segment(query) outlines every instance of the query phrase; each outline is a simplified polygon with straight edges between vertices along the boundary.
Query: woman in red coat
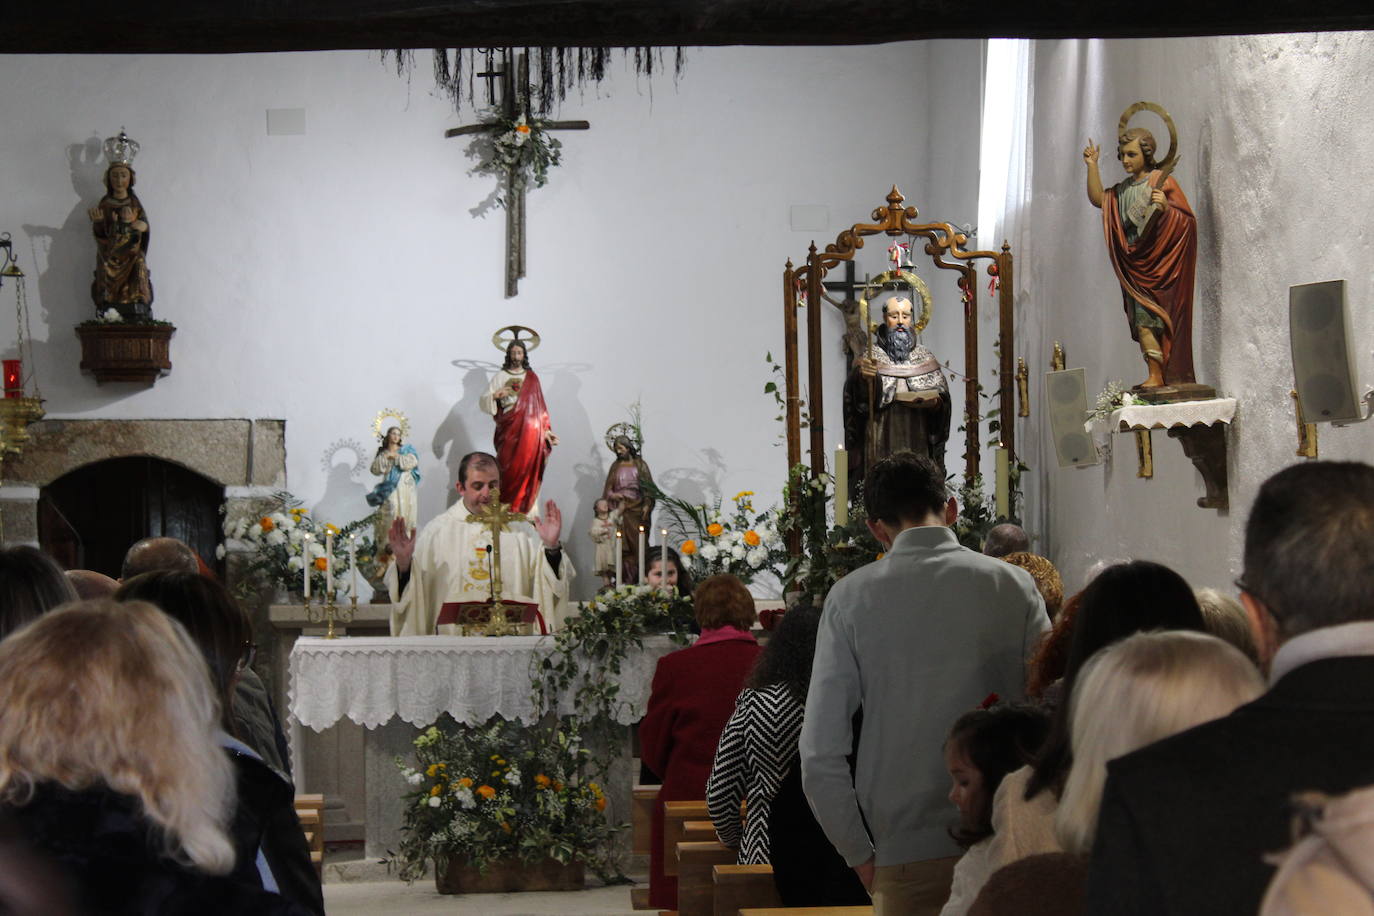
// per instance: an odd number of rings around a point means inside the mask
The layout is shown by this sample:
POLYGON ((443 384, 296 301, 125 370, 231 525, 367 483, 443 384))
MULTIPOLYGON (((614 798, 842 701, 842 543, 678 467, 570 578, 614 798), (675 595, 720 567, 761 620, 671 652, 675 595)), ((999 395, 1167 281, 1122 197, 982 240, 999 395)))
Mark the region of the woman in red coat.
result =
POLYGON ((657 665, 647 711, 639 731, 642 759, 646 766, 663 780, 654 812, 651 843, 650 903, 652 908, 677 909, 677 878, 663 875, 664 854, 663 841, 664 801, 703 800, 720 735, 734 708, 736 699, 761 649, 749 631, 755 620, 754 600, 738 578, 727 574, 710 577, 697 585, 693 593, 695 617, 703 632, 693 645, 663 657, 657 665))

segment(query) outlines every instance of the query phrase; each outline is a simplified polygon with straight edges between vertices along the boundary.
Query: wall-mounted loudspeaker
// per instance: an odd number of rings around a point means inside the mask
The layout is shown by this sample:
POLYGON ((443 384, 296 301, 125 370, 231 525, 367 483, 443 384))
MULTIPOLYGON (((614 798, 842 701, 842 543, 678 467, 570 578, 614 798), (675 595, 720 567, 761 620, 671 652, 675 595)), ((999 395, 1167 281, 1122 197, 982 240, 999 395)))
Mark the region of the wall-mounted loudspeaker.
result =
POLYGON ((1358 422, 1365 419, 1357 387, 1344 279, 1290 286, 1290 342, 1297 393, 1307 422, 1358 422))
POLYGON ((1084 425, 1088 415, 1087 406, 1084 368, 1046 372, 1045 389, 1052 435, 1058 458, 1059 467, 1079 467, 1099 464, 1096 448, 1084 425))

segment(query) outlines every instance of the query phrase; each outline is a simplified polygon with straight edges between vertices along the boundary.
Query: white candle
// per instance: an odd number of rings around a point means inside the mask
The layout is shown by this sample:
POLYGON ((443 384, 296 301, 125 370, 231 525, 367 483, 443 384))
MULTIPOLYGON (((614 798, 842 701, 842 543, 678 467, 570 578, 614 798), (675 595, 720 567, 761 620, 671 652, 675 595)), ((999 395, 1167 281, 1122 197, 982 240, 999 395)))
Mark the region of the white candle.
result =
POLYGON ((999 446, 994 449, 995 459, 995 502, 997 516, 1002 519, 1010 518, 1010 507, 1009 452, 1005 447, 999 446))
POLYGON ((304 579, 303 591, 307 604, 311 594, 311 567, 312 563, 310 555, 310 546, 312 538, 311 534, 307 532, 303 535, 302 548, 303 573, 304 579))
POLYGON ((622 581, 622 574, 624 554, 623 532, 618 530, 616 534, 617 541, 615 579, 615 585, 617 589, 621 587, 622 581))
POLYGON ((645 566, 646 560, 646 535, 645 526, 640 525, 638 539, 638 584, 642 585, 645 584, 646 572, 645 566))
POLYGON ((333 533, 327 530, 326 535, 325 557, 326 563, 325 569, 326 579, 324 590, 325 598, 334 593, 333 574, 333 533))
POLYGON ((848 486, 848 464, 847 453, 842 444, 836 448, 834 463, 835 493, 835 526, 844 527, 849 523, 848 486))
POLYGON ((351 595, 355 597, 358 593, 358 579, 356 555, 356 538, 354 534, 349 534, 349 557, 352 574, 351 583, 351 595))
POLYGON ((670 587, 668 584, 668 562, 669 564, 667 537, 669 531, 665 528, 660 528, 660 584, 666 592, 670 587))

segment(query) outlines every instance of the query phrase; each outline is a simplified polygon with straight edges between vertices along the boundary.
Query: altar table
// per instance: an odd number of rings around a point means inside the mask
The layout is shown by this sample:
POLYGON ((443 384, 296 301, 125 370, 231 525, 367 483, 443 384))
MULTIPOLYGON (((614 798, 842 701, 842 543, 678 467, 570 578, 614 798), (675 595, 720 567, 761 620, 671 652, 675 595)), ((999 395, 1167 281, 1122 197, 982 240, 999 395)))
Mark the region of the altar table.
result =
MULTIPOLYGON (((301 766, 304 727, 318 732, 346 718, 368 728, 364 741, 366 775, 365 854, 370 858, 397 849, 402 819, 401 798, 409 788, 401 777, 394 758, 412 759, 414 736, 447 713, 462 723, 478 725, 498 714, 507 719, 533 723, 537 716, 531 692, 532 666, 555 646, 552 636, 473 637, 417 636, 413 637, 300 637, 292 648, 289 660, 289 709, 292 752, 296 764, 298 790, 309 791, 309 778, 301 766)), ((615 718, 628 726, 643 718, 658 658, 677 648, 666 635, 646 638, 642 649, 630 652, 619 676, 621 698, 625 701, 615 718)), ((606 785, 612 821, 629 821, 628 803, 633 782, 628 741, 606 785)), ((563 696, 558 706, 561 714, 573 713, 571 696, 563 696)))

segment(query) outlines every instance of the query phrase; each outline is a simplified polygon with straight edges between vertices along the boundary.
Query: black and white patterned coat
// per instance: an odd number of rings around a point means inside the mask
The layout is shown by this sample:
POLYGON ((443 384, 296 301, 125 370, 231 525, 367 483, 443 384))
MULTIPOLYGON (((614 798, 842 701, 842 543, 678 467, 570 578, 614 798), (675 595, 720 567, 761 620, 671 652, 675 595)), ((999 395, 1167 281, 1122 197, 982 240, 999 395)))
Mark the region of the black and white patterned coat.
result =
POLYGON ((798 766, 798 742, 805 707, 783 685, 771 685, 760 689, 744 689, 737 699, 735 708, 722 733, 707 787, 708 809, 720 841, 727 846, 739 849, 738 864, 770 864, 769 815, 772 802, 791 768, 798 766), (739 814, 741 802, 747 800, 747 813, 742 826, 739 814))

